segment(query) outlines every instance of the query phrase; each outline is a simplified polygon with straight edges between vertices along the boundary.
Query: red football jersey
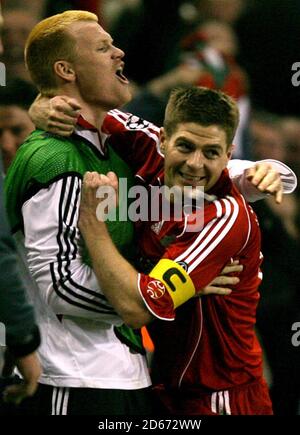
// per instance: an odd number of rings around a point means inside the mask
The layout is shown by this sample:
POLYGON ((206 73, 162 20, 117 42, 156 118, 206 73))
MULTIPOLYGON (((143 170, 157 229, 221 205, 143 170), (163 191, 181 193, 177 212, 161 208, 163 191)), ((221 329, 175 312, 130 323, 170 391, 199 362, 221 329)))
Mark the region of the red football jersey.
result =
MULTIPOLYGON (((244 267, 243 272, 239 275, 240 281, 227 296, 212 295, 193 298, 175 310, 169 293, 165 291, 164 283, 144 273, 139 274, 139 289, 147 308, 159 319, 148 326, 155 345, 155 359, 158 363, 160 370, 153 370, 154 380, 173 387, 189 391, 208 391, 223 390, 235 386, 249 383, 262 377, 262 352, 254 331, 256 309, 259 298, 258 287, 261 280, 260 266, 262 258, 260 251, 260 232, 258 223, 254 212, 231 182, 226 169, 219 180, 209 193, 216 195, 217 200, 205 204, 202 228, 196 232, 186 231, 185 219, 164 221, 143 222, 138 229, 140 251, 146 265, 155 264, 161 259, 170 259, 180 266, 190 277, 196 290, 204 287, 216 277, 230 260, 239 260, 244 267)), ((111 143, 135 171, 138 179, 151 190, 155 186, 163 184, 163 159, 159 152, 158 129, 152 125, 136 117, 113 110, 106 119, 103 130, 108 134, 114 132, 111 143), (117 131, 122 139, 118 140, 117 131)))

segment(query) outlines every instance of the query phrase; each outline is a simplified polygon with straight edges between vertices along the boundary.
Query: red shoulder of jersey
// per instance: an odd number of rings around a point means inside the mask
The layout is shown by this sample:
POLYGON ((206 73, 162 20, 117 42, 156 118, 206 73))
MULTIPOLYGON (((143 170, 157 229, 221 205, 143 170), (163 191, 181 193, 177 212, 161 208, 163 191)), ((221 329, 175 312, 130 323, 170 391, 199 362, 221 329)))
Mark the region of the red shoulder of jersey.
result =
POLYGON ((150 182, 158 173, 162 171, 163 165, 163 157, 160 150, 159 128, 153 124, 134 115, 117 110, 112 110, 106 115, 102 128, 103 132, 109 135, 109 143, 115 150, 132 169, 136 175, 146 183, 150 182))

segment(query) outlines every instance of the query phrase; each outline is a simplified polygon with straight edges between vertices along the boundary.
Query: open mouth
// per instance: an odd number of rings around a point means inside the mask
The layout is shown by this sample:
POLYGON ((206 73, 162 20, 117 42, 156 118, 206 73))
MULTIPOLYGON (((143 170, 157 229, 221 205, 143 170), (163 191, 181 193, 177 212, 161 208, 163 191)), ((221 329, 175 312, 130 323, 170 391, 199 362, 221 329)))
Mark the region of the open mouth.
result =
POLYGON ((120 81, 124 84, 129 84, 129 81, 123 73, 123 68, 125 67, 121 66, 117 69, 116 74, 116 75, 120 81))

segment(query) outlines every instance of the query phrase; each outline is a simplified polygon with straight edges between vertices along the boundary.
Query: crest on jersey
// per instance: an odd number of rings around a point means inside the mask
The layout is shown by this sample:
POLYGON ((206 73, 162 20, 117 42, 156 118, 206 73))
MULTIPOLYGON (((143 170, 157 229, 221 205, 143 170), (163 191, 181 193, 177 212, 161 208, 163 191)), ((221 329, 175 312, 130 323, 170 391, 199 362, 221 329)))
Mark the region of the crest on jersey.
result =
POLYGON ((160 281, 158 280, 152 280, 148 282, 147 289, 147 294, 153 299, 158 299, 162 297, 165 293, 166 289, 165 285, 160 281))
POLYGON ((126 122, 126 125, 127 129, 132 130, 141 130, 148 127, 149 126, 149 122, 137 116, 133 115, 131 115, 126 122))

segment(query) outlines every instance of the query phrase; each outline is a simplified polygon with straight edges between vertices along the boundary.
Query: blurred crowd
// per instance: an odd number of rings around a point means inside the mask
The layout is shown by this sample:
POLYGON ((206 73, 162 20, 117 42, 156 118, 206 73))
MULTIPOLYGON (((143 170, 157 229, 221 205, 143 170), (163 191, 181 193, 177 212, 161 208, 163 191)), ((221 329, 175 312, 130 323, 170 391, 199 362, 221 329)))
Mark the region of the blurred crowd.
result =
MULTIPOLYGON (((246 159, 277 159, 289 165, 300 179, 300 128, 299 89, 291 84, 292 64, 299 60, 300 44, 300 0, 167 0, 3 0, 4 23, 2 30, 3 48, 0 59, 6 66, 6 87, 0 87, 0 144, 6 171, 20 145, 34 127, 28 115, 27 110, 37 94, 24 65, 23 52, 26 39, 33 26, 42 18, 69 9, 85 9, 97 13, 102 24, 113 36, 116 45, 125 51, 125 73, 132 83, 133 99, 124 109, 160 125, 163 119, 164 109, 170 90, 175 86, 196 84, 223 90, 235 98, 239 104, 241 119, 235 142, 236 147, 234 157, 246 159)), ((286 196, 280 206, 269 200, 254 205, 262 227, 264 262, 263 267, 264 279, 262 284, 257 326, 269 368, 269 378, 275 414, 282 415, 300 414, 300 348, 292 346, 292 324, 300 320, 300 187, 295 193, 286 196)))

